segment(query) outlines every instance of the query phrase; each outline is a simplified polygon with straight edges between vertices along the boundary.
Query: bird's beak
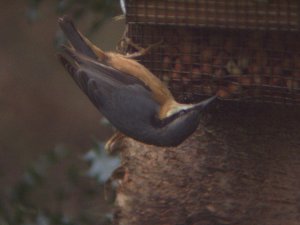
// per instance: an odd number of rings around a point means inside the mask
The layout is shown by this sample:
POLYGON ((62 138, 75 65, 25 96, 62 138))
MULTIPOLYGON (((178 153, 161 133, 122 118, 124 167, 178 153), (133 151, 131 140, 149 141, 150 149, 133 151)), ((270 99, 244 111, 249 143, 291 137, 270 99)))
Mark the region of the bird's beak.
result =
POLYGON ((218 96, 216 95, 213 96, 207 99, 195 104, 193 108, 197 109, 201 109, 199 110, 203 109, 216 99, 218 96))
MULTIPOLYGON (((166 115, 166 117, 169 117, 180 111, 185 110, 195 109, 201 111, 203 109, 218 97, 219 96, 215 95, 205 100, 195 104, 181 104, 174 101, 172 103, 174 104, 170 106, 168 111, 166 115)), ((162 118, 164 118, 163 116, 162 118)))

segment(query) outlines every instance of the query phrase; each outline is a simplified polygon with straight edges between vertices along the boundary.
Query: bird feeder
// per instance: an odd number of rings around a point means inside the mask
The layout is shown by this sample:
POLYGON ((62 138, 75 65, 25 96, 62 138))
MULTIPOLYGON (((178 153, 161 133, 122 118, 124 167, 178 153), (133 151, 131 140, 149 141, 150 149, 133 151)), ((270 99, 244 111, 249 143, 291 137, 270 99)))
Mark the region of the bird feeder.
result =
POLYGON ((239 1, 233 0, 168 0, 164 1, 152 0, 127 0, 126 5, 127 12, 126 17, 129 28, 129 36, 135 43, 145 46, 156 42, 163 41, 159 47, 155 48, 141 59, 142 63, 168 84, 174 95, 180 100, 186 102, 194 102, 211 95, 219 90, 229 92, 227 100, 298 104, 300 103, 300 68, 299 21, 299 2, 294 0, 287 1, 273 0, 243 0, 239 1))
POLYGON ((230 93, 212 109, 205 114, 203 120, 206 130, 201 125, 198 130, 179 146, 174 148, 162 148, 143 144, 127 138, 121 152, 122 164, 122 173, 117 173, 120 184, 117 190, 115 219, 117 224, 130 225, 163 225, 167 224, 214 225, 236 224, 243 225, 294 225, 299 224, 300 159, 299 155, 300 137, 299 129, 300 125, 299 108, 295 106, 300 104, 300 72, 299 17, 300 10, 299 1, 259 0, 126 0, 126 22, 129 29, 128 36, 136 44, 146 47, 154 43, 163 42, 138 60, 168 85, 176 99, 183 102, 195 102, 221 91, 230 93))

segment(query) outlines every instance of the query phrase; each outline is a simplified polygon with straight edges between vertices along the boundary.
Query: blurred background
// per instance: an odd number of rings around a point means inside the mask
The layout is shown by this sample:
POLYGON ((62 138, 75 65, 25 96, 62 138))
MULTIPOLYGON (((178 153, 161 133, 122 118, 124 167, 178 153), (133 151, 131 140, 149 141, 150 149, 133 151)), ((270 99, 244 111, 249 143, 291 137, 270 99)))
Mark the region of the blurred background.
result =
POLYGON ((111 171, 118 166, 119 161, 117 157, 106 156, 103 150, 103 142, 110 137, 113 131, 110 126, 103 123, 100 114, 75 84, 59 63, 56 54, 59 50, 58 46, 64 41, 57 24, 57 19, 60 15, 67 14, 72 16, 82 33, 86 34, 97 45, 105 50, 114 50, 124 31, 124 20, 114 20, 121 12, 118 1, 96 0, 81 1, 65 0, 52 1, 48 0, 14 1, 1 1, 0 18, 1 35, 0 40, 0 172, 0 224, 108 224, 110 219, 110 203, 103 200, 105 183, 111 171))

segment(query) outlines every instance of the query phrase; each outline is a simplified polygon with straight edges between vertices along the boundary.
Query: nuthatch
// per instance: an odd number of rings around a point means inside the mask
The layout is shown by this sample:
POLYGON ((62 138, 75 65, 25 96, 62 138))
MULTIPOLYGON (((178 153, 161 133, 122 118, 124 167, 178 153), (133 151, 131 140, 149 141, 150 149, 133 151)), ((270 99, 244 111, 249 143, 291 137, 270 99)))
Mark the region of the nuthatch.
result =
POLYGON ((210 103, 217 98, 216 95, 196 104, 181 104, 175 101, 171 93, 165 85, 154 75, 146 68, 138 62, 123 55, 111 52, 104 52, 95 46, 80 33, 68 17, 63 17, 59 19, 59 24, 69 41, 72 47, 63 47, 63 54, 59 55, 60 61, 81 89, 89 98, 101 113, 122 133, 136 140, 149 144, 160 146, 176 146, 181 143, 195 131, 199 123, 201 111, 210 103))

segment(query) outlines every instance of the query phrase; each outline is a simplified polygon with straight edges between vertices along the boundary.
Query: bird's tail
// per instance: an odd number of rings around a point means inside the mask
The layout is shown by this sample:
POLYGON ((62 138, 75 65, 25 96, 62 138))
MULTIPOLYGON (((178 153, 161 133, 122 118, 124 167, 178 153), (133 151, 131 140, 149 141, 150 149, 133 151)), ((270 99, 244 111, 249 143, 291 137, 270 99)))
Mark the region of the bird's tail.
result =
POLYGON ((60 18, 59 17, 58 22, 62 30, 66 36, 68 40, 75 50, 81 54, 85 55, 93 59, 97 59, 100 57, 101 61, 105 56, 105 53, 100 49, 96 47, 86 38, 78 31, 74 24, 72 20, 69 16, 64 16, 60 18))

